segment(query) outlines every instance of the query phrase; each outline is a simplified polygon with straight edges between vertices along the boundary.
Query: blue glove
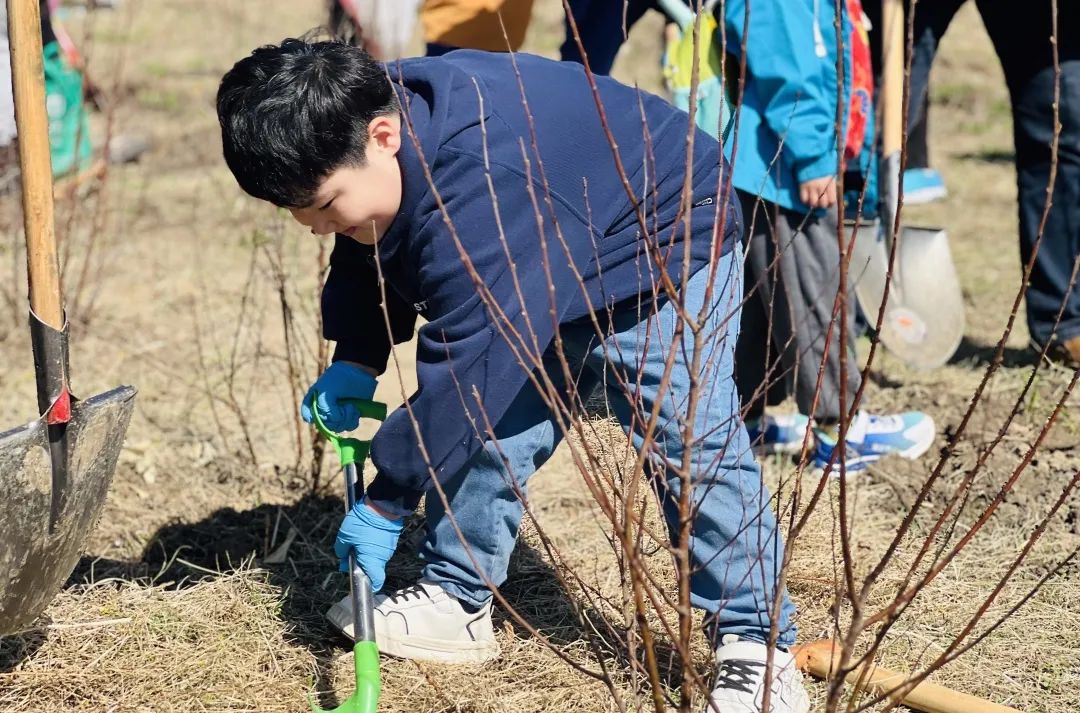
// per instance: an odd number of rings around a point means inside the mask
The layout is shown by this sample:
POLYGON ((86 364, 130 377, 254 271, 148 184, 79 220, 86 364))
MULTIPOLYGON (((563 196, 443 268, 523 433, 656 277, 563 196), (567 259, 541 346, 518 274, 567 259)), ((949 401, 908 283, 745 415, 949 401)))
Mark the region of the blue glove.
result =
POLYGON ((385 567, 395 550, 404 525, 404 519, 390 520, 377 513, 368 506, 365 498, 357 502, 352 509, 345 517, 339 529, 334 546, 335 555, 339 558, 341 571, 348 572, 348 555, 351 547, 354 552, 357 563, 369 578, 374 592, 381 590, 385 581, 385 567))
POLYGON ((376 386, 376 379, 364 370, 343 362, 333 362, 309 389, 301 404, 301 415, 304 421, 310 424, 314 422, 311 405, 313 401, 319 416, 326 428, 334 432, 344 432, 356 429, 359 424, 360 415, 354 404, 340 403, 340 399, 372 399, 376 386))

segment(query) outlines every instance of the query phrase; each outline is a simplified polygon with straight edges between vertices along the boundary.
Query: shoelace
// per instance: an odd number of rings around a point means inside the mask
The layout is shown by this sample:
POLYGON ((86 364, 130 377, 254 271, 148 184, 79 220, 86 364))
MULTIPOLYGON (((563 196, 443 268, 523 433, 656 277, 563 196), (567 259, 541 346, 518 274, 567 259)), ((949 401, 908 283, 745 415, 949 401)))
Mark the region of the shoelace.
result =
POLYGON ((426 592, 422 586, 418 584, 405 588, 394 593, 389 596, 389 601, 396 603, 400 601, 407 601, 414 596, 418 599, 422 599, 427 596, 426 592))
POLYGON ((717 687, 732 689, 749 694, 755 693, 752 686, 758 679, 760 670, 765 668, 765 662, 753 660, 733 659, 726 659, 720 665, 717 677, 717 687))

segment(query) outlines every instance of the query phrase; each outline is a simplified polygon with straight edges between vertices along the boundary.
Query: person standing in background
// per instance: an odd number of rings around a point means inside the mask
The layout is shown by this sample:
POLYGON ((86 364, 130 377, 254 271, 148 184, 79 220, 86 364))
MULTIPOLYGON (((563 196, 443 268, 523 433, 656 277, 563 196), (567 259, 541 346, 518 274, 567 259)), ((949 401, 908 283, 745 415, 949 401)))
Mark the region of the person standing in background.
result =
MULTIPOLYGON (((1062 0, 1057 1, 1056 38, 1060 83, 1054 65, 1052 0, 1035 0, 1022 6, 1006 0, 976 0, 976 5, 1002 67, 1010 97, 1017 178, 1020 254, 1022 267, 1035 255, 1026 297, 1026 315, 1032 348, 1040 352, 1045 346, 1049 359, 1080 368, 1080 290, 1076 286, 1075 272, 1080 258, 1080 1, 1062 0), (1060 127, 1056 159, 1053 154, 1055 106, 1060 127), (1055 169, 1054 184, 1050 192, 1050 178, 1055 169)), ((914 5, 914 44, 911 65, 911 109, 908 115, 908 131, 917 131, 925 115, 931 66, 939 44, 957 11, 967 0, 924 0, 914 5)), ((909 143, 909 159, 925 160, 925 154, 909 143)), ((905 172, 905 201, 911 200, 905 172)))

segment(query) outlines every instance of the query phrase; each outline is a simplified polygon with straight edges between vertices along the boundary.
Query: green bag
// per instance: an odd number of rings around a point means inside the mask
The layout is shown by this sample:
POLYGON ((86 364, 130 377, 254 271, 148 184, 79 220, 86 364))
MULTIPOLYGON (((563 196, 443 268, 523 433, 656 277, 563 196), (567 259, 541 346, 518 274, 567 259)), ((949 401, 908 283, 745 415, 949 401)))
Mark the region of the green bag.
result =
MULTIPOLYGON (((718 24, 713 13, 714 0, 704 4, 700 13, 700 29, 697 49, 698 63, 698 84, 694 98, 696 107, 695 121, 699 127, 721 141, 726 140, 731 124, 731 111, 724 85, 723 60, 720 49, 716 42, 718 24)), ((689 111, 692 73, 695 50, 693 39, 694 25, 699 15, 680 0, 659 0, 659 6, 679 25, 679 37, 666 45, 663 66, 665 79, 674 104, 685 111, 689 111)))
POLYGON ((44 47, 43 55, 48 131, 51 153, 51 165, 54 176, 61 176, 84 168, 89 165, 92 151, 88 120, 83 97, 82 75, 76 70, 67 65, 62 56, 59 43, 54 41, 44 47))

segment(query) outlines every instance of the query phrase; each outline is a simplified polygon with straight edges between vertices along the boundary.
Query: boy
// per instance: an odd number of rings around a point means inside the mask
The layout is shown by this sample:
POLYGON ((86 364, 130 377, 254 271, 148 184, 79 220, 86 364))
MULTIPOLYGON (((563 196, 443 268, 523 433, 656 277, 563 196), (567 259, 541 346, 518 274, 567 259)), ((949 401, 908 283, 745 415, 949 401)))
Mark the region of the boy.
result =
MULTIPOLYGON (((854 351, 855 331, 849 320, 846 352, 841 354, 838 323, 826 355, 826 335, 833 320, 833 304, 839 285, 840 252, 837 243, 836 175, 839 158, 835 135, 837 93, 835 3, 800 0, 754 2, 747 18, 746 0, 705 4, 723 10, 717 31, 725 34, 730 68, 739 66, 741 48, 745 47, 746 89, 725 146, 730 156, 737 142, 737 154, 732 157, 731 179, 740 200, 746 229, 746 300, 737 355, 736 380, 743 399, 743 414, 755 449, 762 453, 798 453, 814 417, 814 467, 825 468, 833 459, 841 414, 849 411, 861 382, 859 364, 854 351), (800 414, 776 417, 765 414, 766 404, 781 401, 794 394, 800 414), (846 360, 846 382, 841 386, 841 360, 846 360)), ((917 459, 930 447, 936 434, 932 417, 916 411, 883 417, 860 410, 848 425, 845 471, 858 471, 889 453, 917 459)), ((625 9, 594 0, 571 2, 589 65, 602 73, 610 68, 624 36, 622 23, 634 24, 657 0, 631 0, 625 9)), ((863 19, 848 17, 847 2, 841 4, 846 67, 843 106, 849 107, 854 63, 851 55, 853 23, 863 19)), ((869 174, 869 146, 859 155, 850 157, 848 169, 869 174)), ((580 61, 578 45, 568 36, 562 56, 580 61)), ((853 319, 856 308, 851 304, 847 314, 853 319)))
POLYGON ((420 584, 377 600, 376 631, 381 652, 448 662, 481 662, 499 653, 491 622, 491 587, 503 584, 523 512, 518 494, 562 438, 565 421, 551 410, 532 379, 550 379, 562 393, 586 394, 602 382, 610 405, 638 448, 645 446, 638 425, 659 414, 650 453, 669 526, 677 522, 678 466, 689 459, 693 477, 691 602, 706 610, 719 668, 711 702, 719 710, 757 711, 766 685, 772 692, 772 711, 806 711, 810 705, 787 648, 794 643, 793 606, 776 582, 783 546, 739 414, 732 374, 740 288, 739 207, 720 203, 723 161, 716 142, 698 130, 688 154, 688 117, 662 100, 598 77, 595 95, 581 67, 532 57, 465 51, 382 66, 356 47, 294 40, 256 50, 225 75, 217 96, 225 159, 243 190, 287 209, 315 234, 337 234, 323 301, 326 337, 337 342, 333 363, 315 384, 303 406, 337 431, 356 427, 356 413, 340 399, 371 397, 392 345, 412 337, 417 312, 428 321, 418 332, 416 393, 383 424, 373 441, 372 460, 377 470, 363 499, 343 520, 334 549, 341 558, 351 549, 378 591, 404 522, 425 494, 428 535, 420 551, 427 564, 420 584), (704 346, 695 362, 693 332, 681 328, 680 310, 704 317, 704 346), (693 382, 702 392, 692 425, 684 418, 693 382), (683 428, 693 425, 694 448, 684 453, 683 428), (765 646, 774 622, 779 649, 765 646), (559 348, 575 383, 565 383, 559 348), (773 676, 765 681, 766 658, 772 654, 773 676), (657 285, 670 278, 675 299, 657 285), (779 621, 769 621, 778 596, 779 621))

